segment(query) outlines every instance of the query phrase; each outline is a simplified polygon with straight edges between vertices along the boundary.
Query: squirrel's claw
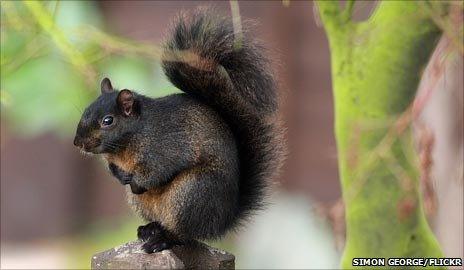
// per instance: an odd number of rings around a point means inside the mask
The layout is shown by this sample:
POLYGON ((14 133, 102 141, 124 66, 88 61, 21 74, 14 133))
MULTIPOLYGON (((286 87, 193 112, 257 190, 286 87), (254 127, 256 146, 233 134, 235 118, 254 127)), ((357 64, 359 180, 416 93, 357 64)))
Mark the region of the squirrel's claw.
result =
POLYGON ((167 249, 170 249, 172 246, 173 245, 168 242, 153 242, 149 240, 142 245, 142 249, 147 253, 148 253, 160 252, 167 249))
POLYGON ((131 183, 132 181, 132 174, 131 176, 125 177, 124 176, 121 180, 121 184, 126 185, 131 183))

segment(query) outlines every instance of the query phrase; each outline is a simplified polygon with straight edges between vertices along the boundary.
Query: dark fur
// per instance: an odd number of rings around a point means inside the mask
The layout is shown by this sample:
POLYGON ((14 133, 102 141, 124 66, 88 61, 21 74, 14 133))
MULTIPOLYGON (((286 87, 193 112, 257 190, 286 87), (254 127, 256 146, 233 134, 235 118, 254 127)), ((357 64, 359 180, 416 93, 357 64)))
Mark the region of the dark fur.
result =
POLYGON ((275 84, 259 47, 244 33, 239 45, 235 44, 232 21, 201 12, 188 16, 181 16, 175 25, 173 33, 166 45, 163 61, 165 72, 170 81, 185 93, 154 99, 126 91, 113 91, 109 80, 102 82, 102 94, 84 113, 77 130, 75 144, 90 152, 105 154, 111 171, 123 184, 130 184, 132 192, 128 193, 130 204, 147 220, 155 223, 139 228, 139 235, 145 235, 145 251, 150 252, 169 247, 174 240, 207 239, 219 237, 252 212, 262 206, 266 186, 280 167, 282 156, 281 132, 276 120, 277 100, 275 84), (100 128, 101 119, 108 114, 114 115, 115 124, 109 128, 100 128), (146 237, 150 227, 158 237, 146 237))

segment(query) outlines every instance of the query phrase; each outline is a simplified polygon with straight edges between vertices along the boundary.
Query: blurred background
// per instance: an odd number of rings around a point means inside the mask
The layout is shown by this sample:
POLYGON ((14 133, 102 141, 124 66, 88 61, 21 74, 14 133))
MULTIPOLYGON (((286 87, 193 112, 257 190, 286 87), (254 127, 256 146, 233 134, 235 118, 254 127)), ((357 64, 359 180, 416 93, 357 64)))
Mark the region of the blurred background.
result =
MULTIPOLYGON (((82 111, 99 93, 99 81, 107 75, 116 88, 129 88, 153 97, 162 96, 179 91, 166 80, 159 64, 160 46, 172 19, 180 10, 190 10, 199 6, 212 5, 225 15, 231 15, 231 2, 173 1, 65 1, 31 2, 1 1, 1 268, 89 268, 91 255, 136 238, 136 229, 142 222, 126 205, 123 187, 112 178, 99 158, 82 156, 71 142, 82 111)), ((276 181, 269 208, 261 213, 244 229, 212 244, 236 254, 236 268, 337 268, 344 241, 344 220, 337 169, 337 155, 333 131, 333 109, 330 76, 330 63, 328 43, 311 1, 245 1, 238 2, 241 19, 253 21, 255 35, 269 47, 282 99, 281 114, 287 128, 287 137, 290 153, 281 177, 276 181)), ((418 95, 427 97, 425 107, 417 121, 418 135, 425 130, 434 134, 433 161, 430 179, 424 183, 424 195, 429 203, 428 217, 448 257, 463 257, 463 58, 462 49, 451 46, 450 37, 444 34, 424 74, 418 95), (444 63, 436 71, 436 62, 444 63)), ((376 2, 358 2, 353 15, 359 20, 368 17, 376 2)), ((462 32, 462 11, 457 21, 462 32)))

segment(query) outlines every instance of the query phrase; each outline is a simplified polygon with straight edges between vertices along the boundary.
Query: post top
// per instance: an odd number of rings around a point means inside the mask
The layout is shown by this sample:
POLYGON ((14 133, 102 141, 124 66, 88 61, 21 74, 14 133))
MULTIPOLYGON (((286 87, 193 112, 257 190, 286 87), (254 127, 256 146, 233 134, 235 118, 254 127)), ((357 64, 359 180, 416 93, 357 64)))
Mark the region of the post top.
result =
POLYGON ((91 269, 187 269, 235 269, 235 257, 230 253, 217 249, 196 241, 182 246, 176 246, 171 249, 151 254, 147 254, 141 249, 142 241, 136 240, 96 254, 92 257, 91 264, 91 269))

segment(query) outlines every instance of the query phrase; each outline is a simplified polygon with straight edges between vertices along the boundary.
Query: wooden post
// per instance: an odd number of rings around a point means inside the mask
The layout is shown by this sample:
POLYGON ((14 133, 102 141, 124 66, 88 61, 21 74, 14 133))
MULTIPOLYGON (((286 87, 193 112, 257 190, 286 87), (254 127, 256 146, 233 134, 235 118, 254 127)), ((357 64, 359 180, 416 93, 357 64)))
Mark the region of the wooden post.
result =
POLYGON ((235 269, 235 257, 231 254, 221 250, 211 247, 199 242, 195 242, 181 246, 177 246, 169 250, 165 250, 161 252, 151 254, 147 254, 141 249, 142 241, 133 241, 122 245, 96 254, 92 257, 91 264, 91 269, 235 269))

